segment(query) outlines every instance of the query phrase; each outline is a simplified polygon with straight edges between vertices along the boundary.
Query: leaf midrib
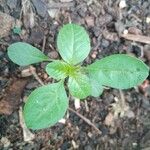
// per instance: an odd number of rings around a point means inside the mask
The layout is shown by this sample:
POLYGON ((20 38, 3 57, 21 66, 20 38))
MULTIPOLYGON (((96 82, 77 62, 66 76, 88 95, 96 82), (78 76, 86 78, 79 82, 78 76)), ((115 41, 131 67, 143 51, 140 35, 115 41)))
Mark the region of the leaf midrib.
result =
POLYGON ((138 71, 135 70, 131 71, 133 70, 123 69, 117 69, 113 70, 115 69, 111 69, 105 68, 107 69, 102 68, 96 69, 92 68, 94 69, 89 68, 88 70, 91 71, 98 71, 98 72, 102 71, 106 71, 109 72, 107 71, 112 72, 125 72, 126 73, 127 72, 134 73, 147 72, 143 70, 141 71, 142 70, 138 71))

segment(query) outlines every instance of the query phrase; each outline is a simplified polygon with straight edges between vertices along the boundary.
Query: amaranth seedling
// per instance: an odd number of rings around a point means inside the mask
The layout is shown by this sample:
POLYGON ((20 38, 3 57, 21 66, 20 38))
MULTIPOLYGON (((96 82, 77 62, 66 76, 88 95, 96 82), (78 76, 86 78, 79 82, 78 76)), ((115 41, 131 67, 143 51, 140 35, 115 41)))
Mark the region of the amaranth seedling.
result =
POLYGON ((69 91, 71 95, 79 99, 83 99, 91 95, 96 97, 100 95, 103 90, 103 86, 107 86, 119 89, 127 89, 133 87, 142 83, 147 77, 149 73, 149 67, 140 60, 132 56, 124 54, 117 54, 109 56, 95 62, 90 65, 84 66, 82 65, 82 61, 87 57, 91 49, 90 44, 90 40, 88 35, 84 28, 78 25, 74 24, 67 24, 62 27, 59 32, 57 39, 57 47, 60 54, 63 60, 53 60, 45 55, 38 49, 34 47, 29 44, 23 42, 19 42, 12 44, 8 48, 8 55, 11 60, 15 63, 21 66, 25 66, 36 63, 44 61, 50 61, 46 67, 46 71, 50 77, 53 77, 58 82, 54 83, 45 85, 40 87, 36 89, 30 94, 26 103, 25 104, 23 112, 25 122, 28 128, 35 129, 39 129, 46 128, 52 126, 60 120, 65 114, 67 110, 69 102, 65 89, 64 85, 64 81, 66 80, 69 91))

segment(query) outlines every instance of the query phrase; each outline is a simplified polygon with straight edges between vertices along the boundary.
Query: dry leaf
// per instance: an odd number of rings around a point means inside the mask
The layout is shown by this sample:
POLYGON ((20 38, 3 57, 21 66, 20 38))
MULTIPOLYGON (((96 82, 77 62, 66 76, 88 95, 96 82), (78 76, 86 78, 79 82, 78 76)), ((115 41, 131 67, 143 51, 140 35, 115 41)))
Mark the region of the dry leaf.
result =
POLYGON ((25 142, 33 140, 35 137, 35 135, 31 133, 27 127, 26 126, 24 120, 22 111, 22 107, 20 107, 19 112, 19 114, 20 124, 23 130, 23 138, 25 142))
POLYGON ((0 114, 4 114, 9 115, 15 110, 18 109, 19 104, 20 102, 20 98, 24 88, 27 82, 27 79, 13 79, 13 83, 7 88, 9 89, 6 89, 6 93, 4 97, 3 97, 1 101, 0 99, 0 114))
POLYGON ((4 37, 9 35, 10 30, 12 29, 15 24, 15 19, 9 15, 2 12, 0 12, 0 38, 4 37))
POLYGON ((33 28, 35 25, 35 21, 34 16, 33 9, 31 5, 31 2, 27 0, 26 1, 22 0, 22 5, 23 17, 23 21, 26 28, 31 27, 29 28, 33 28))
POLYGON ((104 123, 108 126, 114 126, 114 119, 115 119, 113 114, 110 112, 109 112, 105 119, 104 123))
POLYGON ((74 0, 59 0, 62 2, 72 2, 74 0))

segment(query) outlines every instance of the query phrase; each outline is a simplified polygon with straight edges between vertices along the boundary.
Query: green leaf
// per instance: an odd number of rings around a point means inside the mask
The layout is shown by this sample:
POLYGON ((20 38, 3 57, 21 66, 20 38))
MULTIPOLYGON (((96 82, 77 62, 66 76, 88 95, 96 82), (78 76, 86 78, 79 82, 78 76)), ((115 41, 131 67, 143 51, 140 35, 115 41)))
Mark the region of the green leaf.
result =
POLYGON ((68 76, 67 72, 68 66, 68 64, 62 61, 58 60, 56 61, 55 61, 51 63, 49 63, 46 67, 46 72, 47 72, 49 76, 53 77, 53 78, 58 80, 66 78, 68 76))
POLYGON ((90 41, 89 37, 84 28, 78 25, 74 24, 66 24, 68 25, 64 25, 63 28, 60 29, 57 39, 57 46, 60 54, 65 61, 69 63, 74 65, 79 63, 83 61, 88 55, 90 51, 90 41))
POLYGON ((89 78, 85 75, 80 73, 76 73, 74 76, 70 76, 68 82, 68 87, 71 94, 71 95, 80 99, 86 98, 86 97, 90 95, 91 91, 91 88, 89 78))
POLYGON ((21 66, 24 66, 32 64, 39 62, 46 61, 50 59, 46 56, 38 49, 29 44, 22 42, 16 42, 18 43, 11 44, 8 48, 8 55, 11 60, 15 63, 21 66))
POLYGON ((147 77, 149 73, 149 69, 147 65, 146 65, 140 60, 134 57, 129 56, 124 54, 115 54, 117 55, 112 55, 102 59, 88 66, 88 71, 92 79, 96 80, 98 82, 102 85, 109 86, 115 88, 121 89, 125 89, 133 87, 143 82, 147 77))
POLYGON ((68 107, 68 99, 62 82, 58 82, 60 83, 56 83, 42 86, 33 91, 29 96, 27 101, 24 107, 24 113, 23 111, 25 122, 28 128, 36 130, 37 129, 41 129, 46 128, 52 126, 56 123, 61 119, 63 118, 68 107))
POLYGON ((103 87, 100 83, 95 80, 91 78, 90 77, 91 91, 91 96, 95 97, 99 97, 102 93, 103 91, 103 87))
POLYGON ((46 72, 47 72, 49 76, 53 77, 53 78, 58 80, 66 78, 68 75, 68 70, 70 66, 66 63, 62 61, 58 60, 57 60, 53 62, 48 64, 46 67, 46 72))
POLYGON ((52 77, 57 80, 63 79, 70 75, 72 76, 73 75, 80 70, 80 66, 72 66, 69 64, 67 64, 67 63, 60 60, 57 60, 53 62, 48 64, 46 67, 46 72, 52 77))

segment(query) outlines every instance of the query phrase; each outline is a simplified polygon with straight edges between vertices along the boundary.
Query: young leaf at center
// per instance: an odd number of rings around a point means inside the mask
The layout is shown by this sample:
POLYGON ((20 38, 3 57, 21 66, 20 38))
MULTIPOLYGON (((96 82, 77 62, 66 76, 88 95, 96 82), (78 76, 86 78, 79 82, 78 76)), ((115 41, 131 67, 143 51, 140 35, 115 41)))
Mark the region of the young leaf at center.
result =
POLYGON ((47 65, 46 68, 46 72, 52 77, 57 80, 66 78, 68 76, 67 72, 69 68, 69 65, 66 63, 62 61, 58 60, 53 62, 52 62, 47 65))
POLYGON ((79 71, 80 70, 80 66, 73 66, 65 62, 60 60, 55 60, 57 61, 54 61, 50 63, 46 66, 46 72, 52 77, 57 80, 64 79, 70 75, 72 75, 79 71))
POLYGON ((64 25, 60 30, 57 39, 57 45, 59 52, 61 56, 66 62, 71 64, 74 65, 79 63, 83 61, 88 55, 90 51, 90 41, 89 37, 84 28, 78 25, 74 24, 66 24, 68 25, 64 25))
POLYGON ((59 121, 64 115, 68 107, 68 99, 62 82, 58 82, 58 83, 51 84, 40 87, 33 91, 29 96, 24 108, 24 113, 23 111, 25 122, 28 128, 36 130, 36 129, 40 129, 49 127, 53 125, 59 121))

